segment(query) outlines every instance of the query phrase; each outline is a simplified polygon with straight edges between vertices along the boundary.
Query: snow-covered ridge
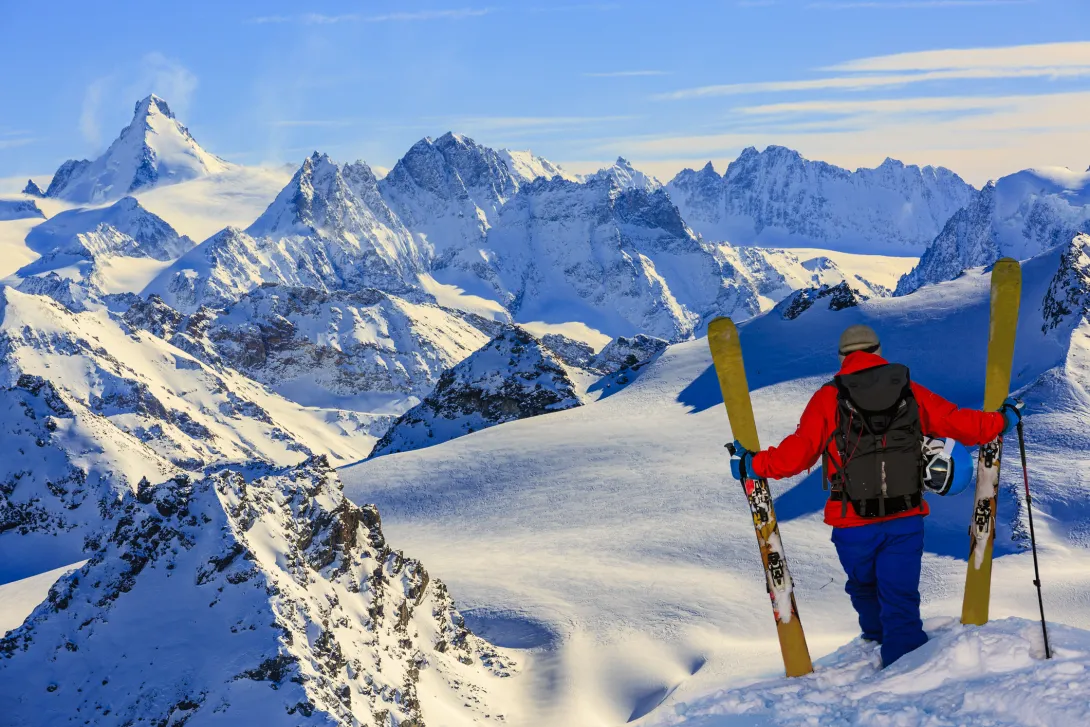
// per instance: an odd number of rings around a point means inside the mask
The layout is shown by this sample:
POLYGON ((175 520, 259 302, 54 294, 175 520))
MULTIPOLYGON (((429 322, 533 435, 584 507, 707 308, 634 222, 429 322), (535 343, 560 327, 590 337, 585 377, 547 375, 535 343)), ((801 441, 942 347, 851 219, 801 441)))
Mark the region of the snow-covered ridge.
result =
POLYGON ((967 206, 952 217, 924 253, 917 267, 898 282, 897 295, 907 294, 925 285, 952 279, 968 268, 992 264, 1001 257, 1008 256, 1024 260, 1069 241, 1076 233, 1090 230, 1090 173, 1075 173, 1065 169, 1029 169, 1007 176, 987 185, 975 195, 967 206))
POLYGON ((426 303, 415 303, 378 290, 321 292, 317 289, 266 284, 247 294, 225 310, 203 309, 189 316, 175 311, 155 295, 128 308, 124 320, 165 339, 212 365, 234 369, 305 405, 319 405, 340 401, 384 407, 383 397, 395 402, 426 395, 442 373, 486 343, 498 324, 426 303))
POLYGON ((921 251, 938 234, 947 219, 968 202, 974 189, 946 168, 907 166, 890 158, 877 168, 851 171, 826 163, 804 159, 797 151, 771 145, 761 153, 751 147, 742 151, 721 177, 710 163, 700 170, 682 170, 666 187, 688 223, 707 239, 734 243, 799 247, 821 247, 858 252, 905 254, 921 251))
POLYGON ((100 203, 119 198, 138 190, 161 184, 171 184, 227 170, 230 165, 200 147, 184 125, 180 124, 164 100, 153 94, 136 103, 133 119, 103 155, 94 160, 68 160, 58 169, 45 193, 46 197, 55 197, 78 203, 100 203))
POLYGON ((665 186, 658 179, 639 170, 635 169, 629 161, 623 157, 618 157, 616 161, 612 166, 604 168, 593 174, 588 176, 586 180, 595 179, 607 180, 619 188, 624 189, 639 189, 649 192, 653 192, 665 186))
POLYGON ((191 313, 203 305, 220 308, 265 283, 312 287, 323 291, 352 290, 375 287, 397 294, 414 290, 425 261, 422 252, 398 218, 389 209, 378 192, 377 181, 368 166, 361 162, 339 166, 325 154, 313 153, 266 210, 246 231, 229 227, 201 243, 153 280, 143 293, 160 295, 172 307, 191 313))
POLYGON ((180 476, 156 486, 146 482, 124 496, 88 563, 53 586, 48 597, 22 625, 0 640, 0 674, 6 687, 5 715, 16 723, 58 723, 78 713, 100 724, 118 725, 140 721, 175 724, 191 719, 288 726, 316 718, 329 725, 440 723, 451 707, 486 724, 504 723, 504 716, 488 691, 516 670, 512 660, 469 632, 441 582, 430 577, 422 564, 387 545, 376 508, 350 503, 326 459, 317 456, 293 467, 279 468, 257 463, 196 479, 180 476))
POLYGON ((0 221, 39 218, 44 218, 45 216, 34 200, 14 200, 0 199, 0 221))

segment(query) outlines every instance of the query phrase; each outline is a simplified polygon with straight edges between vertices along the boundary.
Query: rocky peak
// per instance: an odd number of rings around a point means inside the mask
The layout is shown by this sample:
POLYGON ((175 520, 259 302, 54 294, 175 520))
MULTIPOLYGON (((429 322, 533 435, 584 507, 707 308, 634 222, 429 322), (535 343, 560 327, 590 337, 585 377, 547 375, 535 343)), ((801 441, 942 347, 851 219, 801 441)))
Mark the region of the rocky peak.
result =
POLYGON ((175 183, 223 171, 230 167, 227 163, 201 148, 185 126, 178 121, 167 103, 153 93, 135 104, 133 120, 125 127, 103 155, 92 161, 67 161, 59 168, 46 192, 46 196, 63 198, 76 203, 102 203, 154 185, 175 183))
POLYGON ((370 453, 372 457, 426 447, 502 423, 575 407, 582 403, 570 376, 556 356, 538 339, 518 326, 509 328, 463 361, 442 374, 434 390, 421 403, 398 418, 370 453))
POLYGON ((6 200, 0 199, 0 221, 23 219, 41 218, 45 217, 35 200, 20 199, 10 200, 6 200))
POLYGON ((28 179, 26 186, 23 188, 22 193, 28 195, 38 197, 44 197, 45 193, 41 189, 32 179, 28 179))
POLYGON ((467 703, 476 720, 497 724, 505 719, 490 703, 488 687, 515 670, 509 658, 469 632, 443 584, 430 576, 422 564, 389 547, 375 506, 358 506, 345 498, 335 472, 323 457, 313 457, 294 467, 279 468, 255 462, 242 469, 222 469, 198 480, 182 475, 153 486, 146 480, 120 500, 99 547, 84 567, 61 579, 23 625, 0 640, 0 672, 6 685, 24 696, 4 707, 16 723, 39 721, 54 723, 78 711, 98 723, 139 720, 177 725, 193 717, 288 727, 304 719, 345 727, 358 724, 407 725, 442 719, 440 703, 467 703), (435 672, 431 686, 420 678, 428 670, 435 672))
POLYGON ((1060 254, 1058 268, 1051 281, 1042 303, 1042 314, 1043 320, 1042 331, 1046 333, 1065 324, 1075 324, 1081 319, 1086 319, 1090 314, 1090 235, 1078 234, 1060 254))
POLYGON ((602 180, 608 180, 615 188, 623 190, 636 189, 650 192, 663 188, 662 183, 654 177, 634 168, 630 162, 623 157, 619 156, 614 164, 595 173, 591 178, 602 180))

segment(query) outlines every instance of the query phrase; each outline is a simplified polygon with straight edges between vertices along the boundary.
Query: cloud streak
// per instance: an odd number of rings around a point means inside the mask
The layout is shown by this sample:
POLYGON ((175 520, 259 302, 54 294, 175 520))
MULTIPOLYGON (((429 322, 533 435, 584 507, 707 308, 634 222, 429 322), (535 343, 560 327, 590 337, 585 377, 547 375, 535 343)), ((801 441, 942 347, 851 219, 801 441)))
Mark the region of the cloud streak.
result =
POLYGON ((1036 2, 1036 0, 892 0, 885 2, 878 0, 822 0, 809 3, 806 7, 812 9, 918 9, 964 7, 982 7, 1008 5, 1022 5, 1036 2))
POLYGON ((1052 79, 1090 77, 1090 42, 1073 42, 988 48, 940 50, 897 54, 860 59, 820 69, 845 74, 816 79, 720 84, 684 89, 655 96, 659 100, 679 100, 733 95, 824 90, 857 91, 939 81, 961 80, 1048 78, 1052 79))
POLYGON ((453 20, 484 16, 493 12, 493 8, 463 8, 440 10, 397 12, 374 15, 351 14, 329 15, 317 13, 308 13, 296 16, 265 16, 253 18, 248 22, 254 24, 269 24, 298 23, 306 25, 328 25, 346 23, 421 22, 419 21, 453 20))
POLYGON ((596 72, 588 72, 580 74, 584 77, 601 78, 636 77, 640 77, 661 76, 670 75, 670 72, 659 70, 630 70, 626 71, 596 72))

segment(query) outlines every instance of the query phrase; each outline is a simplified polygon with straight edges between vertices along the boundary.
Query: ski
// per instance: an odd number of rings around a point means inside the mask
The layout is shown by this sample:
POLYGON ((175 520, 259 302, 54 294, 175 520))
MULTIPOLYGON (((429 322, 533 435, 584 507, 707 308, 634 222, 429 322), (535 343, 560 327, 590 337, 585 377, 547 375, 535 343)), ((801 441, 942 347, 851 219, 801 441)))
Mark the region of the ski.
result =
MULTIPOLYGON (((970 549, 961 620, 963 624, 983 625, 988 622, 993 548, 1003 439, 1001 434, 997 439, 982 446, 978 456, 975 503, 970 530, 970 549)), ((990 320, 984 403, 984 411, 998 411, 1009 393, 1021 289, 1021 269, 1017 260, 1002 257, 994 266, 991 276, 990 320)))
MULTIPOLYGON (((777 628, 779 641, 787 677, 795 677, 811 673, 813 669, 793 592, 793 583, 787 564, 775 514, 770 490, 766 480, 746 478, 742 484, 751 512, 777 628)), ((760 450, 737 329, 729 318, 721 317, 711 321, 708 328, 708 341, 734 438, 752 452, 760 450)))

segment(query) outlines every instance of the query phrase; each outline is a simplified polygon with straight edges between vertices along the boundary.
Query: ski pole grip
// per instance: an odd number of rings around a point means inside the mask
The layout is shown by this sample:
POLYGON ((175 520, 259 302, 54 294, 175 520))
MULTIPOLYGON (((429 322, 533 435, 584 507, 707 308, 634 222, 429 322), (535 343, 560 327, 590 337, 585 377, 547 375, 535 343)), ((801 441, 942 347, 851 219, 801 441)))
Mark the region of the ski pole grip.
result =
POLYGON ((733 443, 727 443, 725 446, 731 456, 735 455, 736 451, 735 447, 733 443))

